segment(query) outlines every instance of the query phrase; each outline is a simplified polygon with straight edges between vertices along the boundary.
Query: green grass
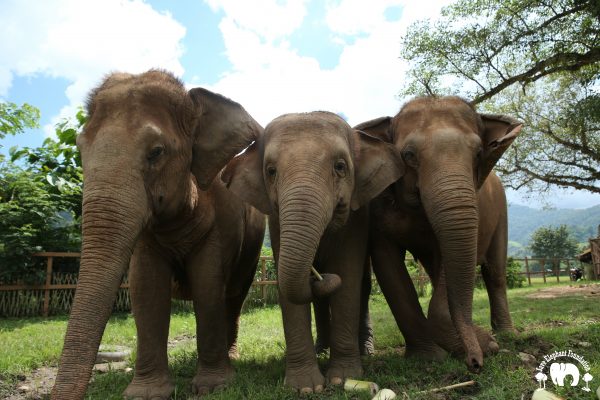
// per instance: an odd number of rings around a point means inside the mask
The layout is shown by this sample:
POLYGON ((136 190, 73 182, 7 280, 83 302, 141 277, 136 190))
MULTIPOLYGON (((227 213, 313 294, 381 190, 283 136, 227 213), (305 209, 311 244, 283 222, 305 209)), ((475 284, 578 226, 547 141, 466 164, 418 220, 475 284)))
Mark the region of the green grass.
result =
MULTIPOLYGON (((373 381, 398 393, 407 393, 411 399, 433 399, 433 394, 416 394, 420 391, 466 381, 472 379, 478 383, 473 387, 445 392, 439 399, 522 399, 530 399, 533 391, 539 384, 533 379, 535 366, 527 366, 517 357, 520 351, 535 355, 539 363, 545 355, 555 351, 571 349, 589 362, 594 379, 591 384, 595 391, 600 381, 600 309, 597 297, 570 296, 551 299, 532 299, 525 296, 550 284, 509 290, 511 310, 519 335, 505 335, 499 338, 500 348, 510 350, 486 359, 483 372, 478 375, 469 373, 461 360, 449 359, 442 362, 426 362, 402 357, 403 339, 382 296, 373 295, 371 302, 377 352, 376 356, 364 358, 365 379, 373 381), (580 347, 579 342, 590 342, 591 347, 580 347)), ((279 308, 274 306, 251 309, 243 315, 240 330, 240 360, 233 362, 237 373, 229 388, 212 395, 208 399, 275 399, 298 398, 283 386, 285 345, 279 308)), ((26 375, 39 366, 55 366, 58 361, 67 319, 63 317, 45 319, 0 320, 0 399, 16 384, 19 375, 26 375)), ((177 386, 176 399, 189 398, 189 384, 194 374, 196 357, 195 340, 181 342, 169 352, 171 371, 177 386)), ((119 399, 133 374, 120 371, 96 375, 88 390, 90 399, 119 399)), ((103 344, 117 344, 135 347, 135 330, 133 319, 127 315, 118 315, 111 318, 103 338, 103 344)), ((172 316, 170 339, 193 335, 195 328, 193 314, 179 312, 172 316)), ((489 328, 489 307, 485 290, 476 290, 474 301, 474 321, 489 328)), ((324 394, 310 396, 311 399, 370 399, 368 395, 348 394, 339 389, 327 388, 324 394)), ((568 399, 592 399, 594 395, 582 393, 581 388, 556 388, 548 381, 548 388, 568 399)), ((319 361, 324 371, 328 357, 322 357, 319 361)))

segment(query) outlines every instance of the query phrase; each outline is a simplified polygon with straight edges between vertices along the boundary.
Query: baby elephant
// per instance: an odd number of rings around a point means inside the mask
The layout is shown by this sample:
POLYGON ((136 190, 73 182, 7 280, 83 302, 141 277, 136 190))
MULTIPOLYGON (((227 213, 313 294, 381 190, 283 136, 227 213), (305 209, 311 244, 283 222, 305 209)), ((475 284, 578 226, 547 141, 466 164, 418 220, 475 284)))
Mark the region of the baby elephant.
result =
POLYGON ((279 290, 287 348, 285 384, 302 393, 320 392, 326 381, 319 370, 311 333, 309 304, 312 299, 310 269, 312 264, 319 271, 338 275, 342 280, 341 286, 330 298, 331 315, 330 362, 326 376, 330 384, 341 384, 346 377, 361 377, 362 371, 358 342, 358 330, 361 282, 367 255, 368 227, 368 208, 363 206, 401 175, 401 164, 393 146, 352 128, 337 115, 326 112, 314 112, 305 114, 288 114, 275 119, 246 151, 231 162, 221 175, 228 188, 269 216, 269 225, 278 272, 279 290))

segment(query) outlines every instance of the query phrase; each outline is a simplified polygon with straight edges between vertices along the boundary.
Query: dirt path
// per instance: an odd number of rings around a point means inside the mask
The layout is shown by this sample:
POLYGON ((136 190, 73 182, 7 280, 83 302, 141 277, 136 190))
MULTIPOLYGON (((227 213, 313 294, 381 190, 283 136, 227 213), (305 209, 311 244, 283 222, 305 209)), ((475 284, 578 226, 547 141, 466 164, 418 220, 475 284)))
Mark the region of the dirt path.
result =
MULTIPOLYGON (((41 400, 47 397, 54 385, 58 367, 41 367, 33 371, 28 375, 19 376, 19 382, 9 392, 3 394, 7 395, 6 400, 41 400)), ((111 362, 109 367, 108 363, 97 364, 94 366, 95 374, 100 373, 104 373, 109 370, 130 370, 128 361, 111 362)), ((176 337, 168 342, 168 350, 195 340, 195 336, 185 334, 176 337)))
POLYGON ((540 299, 544 299, 571 296, 584 296, 588 297, 592 296, 600 298, 600 284, 574 284, 567 286, 557 286, 541 289, 526 296, 527 298, 540 299))

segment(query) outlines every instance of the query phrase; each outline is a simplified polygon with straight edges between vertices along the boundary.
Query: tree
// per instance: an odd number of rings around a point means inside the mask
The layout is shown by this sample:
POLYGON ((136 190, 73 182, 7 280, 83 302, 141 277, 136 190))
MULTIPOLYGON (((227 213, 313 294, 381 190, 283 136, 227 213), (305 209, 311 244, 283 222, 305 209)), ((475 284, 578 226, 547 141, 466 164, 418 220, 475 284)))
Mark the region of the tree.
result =
MULTIPOLYGON (((572 237, 571 233, 566 225, 561 225, 558 227, 540 227, 532 234, 529 245, 534 257, 549 258, 555 259, 572 257, 577 253, 578 247, 577 241, 572 237)), ((558 262, 552 261, 556 271, 558 262)))
POLYGON ((402 57, 412 63, 408 83, 403 90, 403 94, 457 94, 472 99, 472 103, 487 111, 512 113, 525 121, 527 130, 513 145, 498 168, 508 186, 515 188, 546 189, 553 185, 600 193, 600 147, 598 136, 600 125, 600 96, 598 92, 598 79, 600 75, 600 2, 596 0, 563 0, 547 1, 515 0, 460 0, 443 10, 441 19, 433 25, 428 21, 421 21, 411 26, 403 40, 402 57))
POLYGON ((76 121, 66 120, 56 126, 57 139, 47 138, 40 148, 10 149, 11 161, 0 160, 0 280, 8 281, 18 278, 33 282, 43 271, 36 264, 31 254, 36 251, 79 251, 81 241, 80 230, 82 191, 82 172, 79 154, 75 145, 75 137, 85 121, 85 116, 81 110, 77 115, 76 121), (14 164, 18 160, 23 161, 24 165, 14 164))
POLYGON ((38 109, 26 103, 19 106, 11 102, 0 102, 0 140, 8 134, 14 135, 22 132, 27 128, 37 128, 39 123, 40 113, 38 109))

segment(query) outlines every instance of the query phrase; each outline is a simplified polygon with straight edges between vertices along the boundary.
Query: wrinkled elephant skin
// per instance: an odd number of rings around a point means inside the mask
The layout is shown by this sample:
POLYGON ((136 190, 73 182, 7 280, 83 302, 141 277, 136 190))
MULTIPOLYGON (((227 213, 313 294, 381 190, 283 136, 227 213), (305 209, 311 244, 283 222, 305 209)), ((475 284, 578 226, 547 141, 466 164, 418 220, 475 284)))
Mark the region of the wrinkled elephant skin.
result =
POLYGON ((310 284, 310 268, 312 264, 320 272, 336 274, 342 279, 341 287, 328 298, 327 312, 331 309, 330 360, 326 376, 330 384, 341 384, 346 377, 359 377, 362 373, 358 341, 358 327, 360 303, 360 289, 366 265, 368 233, 368 209, 365 205, 401 175, 401 164, 393 146, 355 130, 334 113, 314 112, 305 114, 288 114, 275 119, 265 128, 264 135, 245 152, 230 163, 221 176, 229 188, 251 204, 269 215, 269 226, 278 272, 279 289, 286 342, 286 385, 302 393, 320 392, 326 382, 318 367, 310 326, 310 303, 312 296, 310 284))
POLYGON ((99 344, 123 275, 129 265, 130 294, 137 331, 137 355, 134 378, 123 394, 127 397, 169 399, 174 388, 168 373, 167 347, 173 279, 177 284, 179 295, 187 293, 193 301, 197 320, 198 361, 192 389, 195 393, 204 394, 227 383, 233 374, 227 350, 234 350, 241 306, 254 276, 265 226, 265 217, 228 191, 216 176, 229 160, 259 135, 262 129, 239 104, 200 88, 186 91, 182 83, 167 72, 152 70, 139 75, 112 73, 90 96, 87 107, 89 119, 77 141, 81 153, 84 177, 81 269, 52 399, 84 399, 99 344))
POLYGON ((502 154, 519 133, 522 124, 507 116, 479 114, 465 101, 456 97, 435 98, 425 97, 413 100, 406 104, 394 118, 385 117, 359 124, 356 128, 394 144, 406 165, 406 171, 402 178, 371 202, 371 218, 372 262, 377 278, 407 343, 407 353, 436 359, 443 355, 438 345, 449 352, 466 355, 467 367, 476 372, 483 366, 483 354, 497 352, 498 346, 491 335, 472 323, 472 299, 476 264, 480 264, 490 301, 492 326, 495 331, 514 331, 508 308, 505 276, 507 241, 507 215, 505 194, 500 181, 491 170, 502 154), (403 261, 407 250, 420 261, 431 278, 434 289, 426 319, 403 261))

